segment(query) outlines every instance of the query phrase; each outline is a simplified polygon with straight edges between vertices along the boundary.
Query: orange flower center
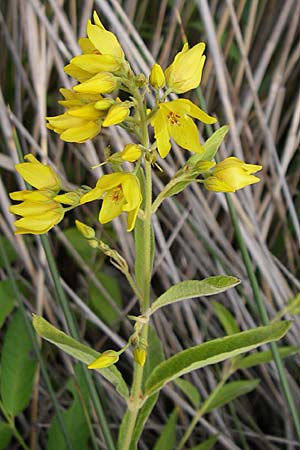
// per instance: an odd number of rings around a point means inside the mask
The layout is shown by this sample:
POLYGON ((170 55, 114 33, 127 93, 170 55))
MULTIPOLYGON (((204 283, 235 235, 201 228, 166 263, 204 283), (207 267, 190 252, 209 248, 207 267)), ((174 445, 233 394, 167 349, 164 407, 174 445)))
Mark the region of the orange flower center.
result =
POLYGON ((167 114, 167 118, 171 126, 176 126, 180 125, 180 115, 172 111, 171 111, 167 114))
POLYGON ((114 190, 112 194, 111 199, 114 202, 118 202, 121 198, 123 196, 123 192, 121 186, 119 186, 115 189, 114 190))

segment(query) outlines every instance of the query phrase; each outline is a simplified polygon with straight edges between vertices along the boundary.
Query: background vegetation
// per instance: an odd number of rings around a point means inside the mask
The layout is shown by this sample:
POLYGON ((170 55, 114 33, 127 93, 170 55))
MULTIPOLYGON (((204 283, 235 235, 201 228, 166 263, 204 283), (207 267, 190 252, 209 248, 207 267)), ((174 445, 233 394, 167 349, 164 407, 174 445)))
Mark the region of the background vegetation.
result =
MULTIPOLYGON (((103 160, 103 150, 108 145, 120 150, 128 141, 125 131, 118 127, 105 131, 91 143, 76 145, 65 144, 45 128, 45 116, 60 113, 58 88, 71 85, 62 68, 72 56, 79 53, 77 39, 85 34, 85 25, 95 7, 108 28, 117 35, 133 68, 148 75, 154 60, 166 68, 186 37, 191 45, 203 39, 207 44, 207 59, 200 91, 193 92, 193 99, 219 118, 218 126, 230 123, 230 132, 221 150, 221 157, 234 155, 250 163, 263 164, 260 183, 235 194, 232 199, 240 220, 241 231, 259 283, 259 291, 271 321, 277 314, 291 317, 286 313, 287 303, 299 293, 300 258, 299 194, 300 90, 300 0, 139 0, 83 0, 1 0, 0 5, 0 89, 0 228, 1 232, 0 283, 0 333, 2 349, 0 392, 2 415, 0 423, 0 449, 22 448, 55 450, 105 447, 108 429, 114 437, 125 407, 110 385, 102 379, 95 377, 101 402, 95 409, 89 402, 91 392, 86 388, 80 368, 69 358, 45 342, 42 346, 30 328, 31 312, 43 315, 54 325, 66 331, 70 330, 70 318, 80 338, 99 351, 122 346, 131 332, 131 325, 126 317, 128 313, 134 314, 136 301, 124 280, 106 259, 87 246, 74 227, 74 216, 70 215, 45 238, 14 236, 13 217, 8 211, 10 201, 7 193, 22 187, 21 181, 14 171, 14 163, 18 162, 18 151, 35 153, 45 162, 49 159, 58 172, 77 186, 98 179, 103 169, 90 170, 91 166, 103 160), (54 279, 45 256, 45 248, 53 254, 60 276, 54 279), (64 434, 71 444, 66 446, 64 434)), ((157 253, 152 291, 157 295, 174 283, 191 278, 201 278, 219 273, 237 276, 242 280, 241 286, 215 298, 233 314, 241 331, 262 324, 262 317, 256 303, 235 235, 224 194, 208 193, 195 184, 180 195, 166 201, 154 223, 157 253)), ((211 412, 199 421, 188 448, 219 432, 215 449, 251 449, 290 450, 300 448, 274 363, 244 369, 238 373, 244 379, 261 379, 255 391, 211 412)), ((167 357, 182 349, 225 334, 212 300, 175 305, 154 315, 154 324, 167 357)), ((165 388, 142 436, 140 449, 152 449, 175 405, 178 413, 177 438, 186 429, 197 406, 197 395, 205 398, 215 385, 221 369, 214 367, 195 372, 185 380, 192 382, 194 388, 172 384, 165 388)), ((76 209, 76 218, 85 219, 87 215, 104 240, 114 246, 134 265, 132 235, 127 233, 122 218, 103 228, 97 221, 97 204, 76 209)), ((154 194, 183 163, 188 153, 176 147, 166 160, 158 160, 162 170, 154 172, 154 194)), ((284 360, 289 385, 298 410, 300 406, 299 354, 284 360)), ((285 340, 285 345, 300 345, 299 317, 294 316, 294 325, 285 340)), ((132 372, 132 356, 128 351, 118 365, 127 380, 132 372)), ((169 427, 170 436, 174 435, 175 418, 169 427)), ((200 128, 203 136, 208 137, 211 129, 200 128)), ((159 448, 167 449, 165 442, 159 448)))

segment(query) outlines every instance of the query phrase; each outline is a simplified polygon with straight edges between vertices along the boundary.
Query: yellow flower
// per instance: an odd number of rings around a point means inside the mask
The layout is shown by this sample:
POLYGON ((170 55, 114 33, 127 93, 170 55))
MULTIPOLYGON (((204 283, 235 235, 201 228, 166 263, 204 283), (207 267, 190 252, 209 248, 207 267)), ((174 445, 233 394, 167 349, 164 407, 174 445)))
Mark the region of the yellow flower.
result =
POLYGON ((64 98, 65 99, 58 102, 68 109, 65 113, 55 116, 45 118, 48 120, 47 127, 59 134, 61 139, 67 142, 76 142, 81 143, 96 136, 101 130, 101 123, 100 118, 104 117, 105 113, 96 109, 95 108, 95 104, 103 98, 98 94, 79 93, 72 90, 62 88, 60 91, 64 98))
POLYGON ((154 88, 159 89, 164 87, 166 82, 164 73, 160 65, 158 64, 154 64, 152 67, 149 78, 150 83, 154 88))
POLYGON ((217 192, 233 192, 246 186, 259 182, 261 180, 252 174, 262 169, 262 165, 256 165, 248 164, 235 157, 229 157, 216 165, 212 171, 212 175, 206 178, 204 182, 205 187, 209 190, 217 192))
POLYGON ((165 75, 167 86, 174 92, 178 94, 184 93, 190 90, 198 87, 201 81, 202 73, 206 57, 203 54, 205 47, 205 43, 199 43, 190 49, 188 48, 188 44, 184 44, 182 51, 176 55, 172 63, 165 71, 165 75))
POLYGON ((83 93, 88 94, 101 94, 110 93, 114 91, 117 87, 117 81, 115 77, 111 73, 107 72, 100 72, 95 75, 87 80, 82 82, 82 83, 77 85, 73 88, 75 92, 83 93))
POLYGON ((61 180, 50 166, 40 163, 31 153, 24 157, 27 162, 21 163, 15 166, 17 171, 27 183, 37 189, 37 191, 22 190, 10 193, 11 199, 21 201, 21 204, 10 206, 10 212, 22 216, 22 218, 17 220, 14 224, 16 228, 15 234, 42 234, 47 232, 54 226, 62 220, 64 215, 64 210, 62 206, 52 198, 58 193, 61 188, 61 180))
POLYGON ((104 352, 101 355, 91 363, 88 366, 89 369, 100 369, 112 366, 113 365, 119 360, 119 356, 117 352, 112 350, 108 350, 104 352))
POLYGON ((101 132, 101 125, 94 121, 90 121, 83 118, 74 117, 67 112, 57 116, 51 117, 47 117, 48 122, 47 127, 52 130, 59 134, 61 139, 67 142, 73 142, 82 143, 94 137, 101 132))
POLYGON ((185 149, 198 153, 203 153, 203 148, 200 143, 197 127, 191 118, 192 117, 196 118, 207 124, 212 124, 216 122, 215 118, 210 116, 190 101, 186 99, 178 99, 173 101, 159 104, 159 108, 156 114, 151 120, 151 124, 154 128, 155 137, 159 154, 163 159, 167 156, 171 148, 170 138, 172 138, 179 145, 185 149))
MULTIPOLYGON (((40 163, 32 154, 28 154, 24 156, 26 162, 14 165, 17 171, 28 184, 37 189, 46 189, 55 193, 59 191, 61 187, 61 180, 55 172, 50 166, 40 163)), ((10 194, 14 195, 15 193, 10 194)))
POLYGON ((95 24, 93 24, 89 19, 87 26, 87 35, 90 42, 98 52, 102 55, 109 55, 119 58, 124 59, 124 54, 122 49, 116 37, 113 33, 106 30, 100 20, 95 10, 93 16, 95 24))
POLYGON ((84 55, 79 55, 71 59, 70 64, 90 73, 92 75, 101 72, 115 72, 119 70, 121 64, 119 60, 110 55, 90 54, 82 54, 84 55))
POLYGON ((112 105, 108 111, 107 115, 104 120, 102 124, 103 127, 107 127, 118 124, 122 122, 129 116, 130 110, 129 106, 128 106, 127 102, 117 102, 116 104, 112 105))
POLYGON ((44 201, 36 201, 26 200, 18 205, 14 205, 10 207, 10 212, 24 217, 15 221, 14 224, 16 228, 15 234, 42 234, 46 233, 63 219, 64 215, 63 207, 55 201, 50 199, 45 195, 44 201))
POLYGON ((131 231, 134 228, 137 215, 142 199, 138 178, 132 173, 117 172, 112 174, 105 175, 98 180, 95 188, 82 196, 80 202, 81 204, 99 199, 104 195, 102 206, 99 215, 99 222, 103 224, 108 223, 123 212, 128 212, 127 225, 127 231, 131 231))

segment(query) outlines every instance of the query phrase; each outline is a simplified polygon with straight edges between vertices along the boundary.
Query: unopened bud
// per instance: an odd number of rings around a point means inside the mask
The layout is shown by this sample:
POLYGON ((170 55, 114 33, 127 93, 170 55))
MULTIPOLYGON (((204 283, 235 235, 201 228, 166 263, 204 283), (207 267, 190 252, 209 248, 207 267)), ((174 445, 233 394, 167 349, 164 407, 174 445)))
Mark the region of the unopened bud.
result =
MULTIPOLYGON (((93 239, 95 236, 95 230, 91 227, 83 223, 78 220, 75 220, 75 223, 78 230, 86 239, 93 239)), ((98 243, 97 244, 98 246, 98 243)))
POLYGON ((54 197, 54 200, 60 203, 72 206, 78 205, 80 202, 80 195, 76 192, 71 192, 73 191, 58 195, 54 197))
POLYGON ((98 110, 103 111, 105 111, 109 109, 115 102, 113 99, 109 98, 104 98, 95 103, 94 107, 98 110))
POLYGON ((103 122, 102 127, 106 127, 118 124, 124 121, 128 116, 130 112, 130 109, 126 102, 122 103, 118 103, 111 106, 104 121, 103 122))
POLYGON ((108 367, 115 364, 119 359, 119 355, 116 351, 112 350, 108 350, 104 352, 98 357, 98 358, 88 365, 89 370, 90 369, 100 369, 108 367))
POLYGON ((158 64, 154 64, 152 67, 150 74, 149 80, 151 85, 155 88, 158 89, 163 88, 165 85, 165 76, 163 71, 160 65, 158 64))
POLYGON ((144 348, 138 347, 134 350, 133 354, 134 356, 134 361, 141 366, 144 366, 146 360, 147 354, 146 350, 144 348))
POLYGON ((134 162, 141 158, 142 152, 140 146, 136 144, 127 144, 121 153, 121 157, 123 161, 134 162))

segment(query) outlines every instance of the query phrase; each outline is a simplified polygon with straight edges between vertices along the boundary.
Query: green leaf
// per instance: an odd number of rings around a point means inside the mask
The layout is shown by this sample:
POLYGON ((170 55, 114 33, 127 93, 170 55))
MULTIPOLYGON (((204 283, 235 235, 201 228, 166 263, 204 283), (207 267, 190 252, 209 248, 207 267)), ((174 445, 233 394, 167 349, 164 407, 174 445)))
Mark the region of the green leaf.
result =
MULTIPOLYGON (((18 255, 8 239, 6 237, 2 236, 0 236, 0 239, 6 256, 9 264, 11 264, 18 260, 18 255)), ((0 258, 0 268, 4 268, 5 266, 4 259, 2 258, 0 258)))
POLYGON ((8 445, 12 437, 12 431, 9 425, 6 423, 2 421, 0 421, 0 450, 6 450, 8 449, 8 445))
POLYGON ((200 281, 196 280, 189 280, 181 282, 172 286, 154 301, 150 309, 150 314, 153 314, 158 309, 169 304, 191 298, 202 296, 208 296, 218 294, 239 284, 240 280, 235 277, 222 275, 206 278, 200 281))
MULTIPOLYGON (((105 322, 110 326, 118 320, 119 316, 118 312, 110 303, 104 294, 91 282, 89 284, 89 302, 92 310, 105 322)), ((122 299, 121 294, 118 283, 115 277, 114 277, 102 272, 98 274, 97 273, 97 277, 105 289, 110 295, 120 309, 122 308, 122 299)))
POLYGON ((219 436, 219 434, 217 434, 212 436, 200 444, 195 447, 189 450, 208 450, 212 449, 214 445, 217 441, 219 436))
POLYGON ((206 342, 178 353, 169 359, 161 363, 153 370, 146 383, 146 395, 151 395, 159 390, 167 383, 185 374, 197 369, 226 360, 251 350, 263 344, 277 340, 284 336, 290 327, 291 321, 283 321, 232 335, 206 342))
POLYGON ((240 330, 238 324, 237 324, 235 319, 228 309, 224 307, 221 303, 214 301, 212 303, 214 311, 223 327, 227 335, 231 335, 239 332, 240 330))
POLYGON ((187 164, 190 165, 194 165, 201 161, 208 160, 212 160, 217 152, 221 144, 229 130, 229 126, 225 125, 220 128, 214 132, 204 144, 204 152, 200 154, 195 154, 188 159, 187 164))
POLYGON ((11 312, 13 309, 15 302, 15 295, 12 282, 8 279, 7 279, 0 282, 0 328, 1 328, 6 318, 11 312))
MULTIPOLYGON (((72 338, 56 328, 40 316, 34 315, 33 318, 33 325, 37 333, 43 338, 55 345, 66 353, 77 359, 87 365, 100 356, 100 353, 72 338)), ((128 398, 128 388, 119 370, 114 366, 103 369, 96 369, 103 377, 113 384, 120 395, 126 399, 128 398)))
MULTIPOLYGON (((249 355, 237 361, 234 365, 235 369, 244 369, 252 367, 257 365, 262 364, 268 363, 273 361, 273 353, 269 350, 266 351, 258 352, 249 355)), ((300 346, 283 346, 278 348, 281 358, 285 358, 300 352, 300 346)))
POLYGON ((201 398, 200 394, 198 390, 193 384, 186 380, 181 378, 175 379, 175 383, 181 390, 186 396, 194 407, 197 409, 199 408, 201 400, 201 398))
MULTIPOLYGON (((143 377, 143 381, 145 381, 157 365, 161 363, 164 359, 164 355, 161 342, 153 328, 149 326, 147 357, 144 369, 143 377)), ((145 402, 139 412, 138 415, 133 434, 131 443, 130 450, 135 450, 139 439, 143 431, 146 422, 151 412, 157 401, 158 393, 149 397, 145 402)), ((122 450, 122 445, 127 428, 129 415, 128 410, 123 417, 118 438, 118 449, 122 450)))
MULTIPOLYGON (((135 253, 136 251, 135 260, 135 272, 136 280, 138 287, 142 290, 143 286, 144 256, 144 235, 143 222, 141 219, 137 218, 134 230, 135 242, 135 253)), ((150 257, 151 259, 151 263, 150 267, 152 271, 154 256, 155 246, 154 239, 154 235, 152 225, 151 227, 151 241, 150 245, 151 245, 150 251, 151 253, 150 257)))
POLYGON ((237 398, 238 397, 246 394, 250 392, 256 388, 260 381, 259 379, 255 379, 251 380, 242 380, 230 382, 224 385, 216 394, 206 410, 207 413, 217 408, 221 407, 237 398))
POLYGON ((27 407, 30 401, 34 380, 36 365, 36 361, 33 359, 34 351, 21 311, 17 311, 14 315, 5 334, 1 360, 1 380, 0 391, 4 407, 8 414, 15 417, 27 407))
MULTIPOLYGON (((67 431, 71 439, 72 446, 74 450, 81 450, 87 447, 89 436, 89 430, 85 414, 90 414, 87 412, 89 407, 88 402, 88 398, 89 398, 86 384, 78 364, 75 368, 76 380, 73 377, 69 379, 66 388, 72 395, 73 399, 71 405, 68 409, 62 412, 64 423, 67 431)), ((48 436, 48 441, 47 450, 68 450, 68 447, 65 441, 65 439, 61 431, 57 417, 56 415, 51 424, 48 436)))
POLYGON ((158 439, 155 444, 154 450, 172 450, 175 448, 176 438, 176 428, 178 416, 178 410, 174 409, 167 421, 167 422, 163 428, 158 439))

